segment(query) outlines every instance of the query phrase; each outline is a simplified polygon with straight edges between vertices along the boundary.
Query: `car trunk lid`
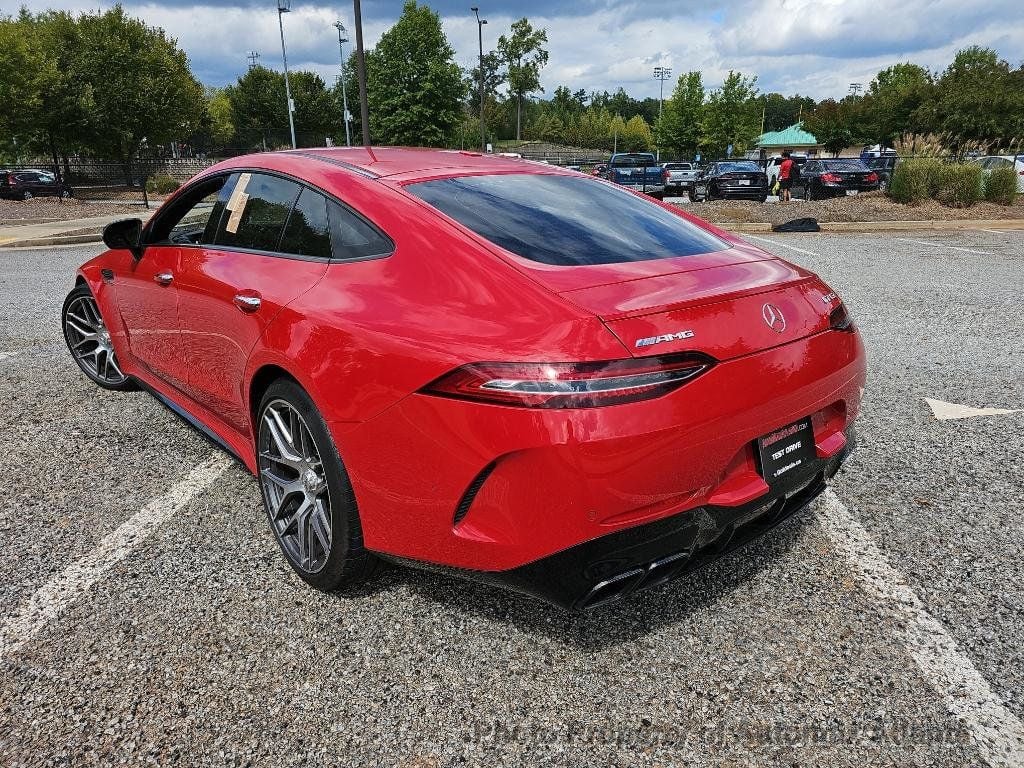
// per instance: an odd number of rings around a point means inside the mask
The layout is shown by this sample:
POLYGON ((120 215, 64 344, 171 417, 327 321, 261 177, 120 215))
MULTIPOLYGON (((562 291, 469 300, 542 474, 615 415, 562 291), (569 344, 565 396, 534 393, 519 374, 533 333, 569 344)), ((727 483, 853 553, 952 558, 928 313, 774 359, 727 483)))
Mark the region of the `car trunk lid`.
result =
POLYGON ((835 295, 818 278, 780 259, 766 259, 728 264, 720 264, 692 270, 645 277, 562 292, 562 296, 579 307, 597 315, 633 356, 640 357, 686 351, 699 351, 723 361, 794 341, 827 329, 829 312, 838 304, 835 295))

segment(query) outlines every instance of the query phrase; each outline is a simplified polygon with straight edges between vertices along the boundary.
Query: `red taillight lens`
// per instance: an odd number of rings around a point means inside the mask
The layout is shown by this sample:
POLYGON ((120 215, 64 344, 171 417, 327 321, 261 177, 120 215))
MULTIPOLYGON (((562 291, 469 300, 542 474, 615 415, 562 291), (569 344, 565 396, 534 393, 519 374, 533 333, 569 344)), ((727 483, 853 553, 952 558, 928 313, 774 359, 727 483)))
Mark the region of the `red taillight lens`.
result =
POLYGON ((841 303, 830 312, 829 317, 829 324, 831 329, 840 331, 851 332, 854 330, 853 320, 844 304, 841 303))
POLYGON ((827 183, 837 183, 841 181, 841 177, 835 174, 831 173, 826 173, 821 176, 821 181, 827 183))
POLYGON ((874 183, 878 182, 879 178, 876 172, 871 172, 864 180, 869 183, 874 183))
POLYGON ((666 169, 664 169, 662 174, 663 182, 667 183, 669 181, 670 177, 670 172, 666 169))
POLYGON ((582 363, 478 363, 462 366, 425 387, 423 393, 515 407, 558 409, 565 408, 590 408, 646 400, 668 393, 711 367, 715 360, 701 354, 686 353, 677 355, 582 363))

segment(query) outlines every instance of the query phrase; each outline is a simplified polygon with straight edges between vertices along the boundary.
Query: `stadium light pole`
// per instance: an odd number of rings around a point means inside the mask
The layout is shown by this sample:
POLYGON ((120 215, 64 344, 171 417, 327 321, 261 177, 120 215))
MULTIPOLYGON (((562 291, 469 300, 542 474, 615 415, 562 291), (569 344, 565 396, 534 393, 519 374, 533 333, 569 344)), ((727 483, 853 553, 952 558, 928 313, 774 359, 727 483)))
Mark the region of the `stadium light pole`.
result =
POLYGON ((488 23, 486 19, 480 19, 479 12, 479 8, 474 6, 470 10, 474 12, 478 25, 479 57, 479 87, 480 109, 480 124, 481 152, 486 152, 484 108, 484 97, 485 99, 484 84, 483 55, 482 42, 482 26, 488 23))
POLYGON ((291 138, 291 144, 293 149, 297 148, 293 112, 294 114, 294 106, 290 91, 290 82, 287 62, 285 42, 283 30, 283 14, 290 11, 290 4, 291 0, 277 0, 277 6, 279 17, 279 24, 282 47, 282 53, 286 90, 287 107, 291 138))
POLYGON ((672 71, 671 67, 658 66, 654 68, 654 78, 660 80, 660 87, 659 110, 657 160, 660 160, 660 144, 662 128, 663 116, 664 88, 664 82, 671 77, 672 71))
POLYGON ((345 128, 346 142, 346 146, 351 146, 350 125, 350 116, 347 102, 345 61, 343 43, 348 42, 348 38, 344 36, 346 29, 342 22, 339 19, 333 26, 338 29, 339 47, 341 66, 341 80, 343 99, 343 119, 345 128))
POLYGON ((357 62, 357 74, 359 85, 362 136, 363 146, 370 148, 370 136, 367 94, 365 61, 361 14, 361 0, 353 0, 354 10, 354 19, 356 38, 357 62))

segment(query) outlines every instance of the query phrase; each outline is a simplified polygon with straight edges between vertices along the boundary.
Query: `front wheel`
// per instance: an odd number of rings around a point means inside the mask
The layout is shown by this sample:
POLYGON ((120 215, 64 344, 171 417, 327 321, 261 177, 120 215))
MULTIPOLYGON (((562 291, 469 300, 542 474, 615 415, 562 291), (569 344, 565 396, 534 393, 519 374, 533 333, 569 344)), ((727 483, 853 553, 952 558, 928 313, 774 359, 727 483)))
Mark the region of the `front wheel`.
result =
POLYGON ((812 188, 811 184, 808 183, 804 189, 804 197, 805 201, 816 201, 817 197, 812 188))
POLYGON ((62 311, 62 323, 65 340, 75 361, 84 373, 100 387, 111 390, 128 390, 134 388, 133 382, 121 370, 114 351, 109 330, 104 321, 92 293, 84 283, 75 287, 65 299, 62 311))
POLYGON ((282 379, 273 383, 263 397, 258 412, 258 475, 270 526, 289 565, 304 581, 321 590, 330 591, 359 583, 372 575, 379 561, 363 547, 361 526, 350 481, 325 423, 308 394, 293 381, 282 379))

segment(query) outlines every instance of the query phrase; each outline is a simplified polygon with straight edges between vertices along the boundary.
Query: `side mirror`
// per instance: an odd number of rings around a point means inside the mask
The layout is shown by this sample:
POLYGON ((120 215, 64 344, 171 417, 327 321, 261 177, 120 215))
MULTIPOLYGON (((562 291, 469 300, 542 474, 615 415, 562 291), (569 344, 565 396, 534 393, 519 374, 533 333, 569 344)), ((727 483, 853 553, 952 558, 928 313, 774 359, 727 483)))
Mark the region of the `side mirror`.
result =
POLYGON ((136 260, 141 259, 143 253, 143 249, 141 244, 143 224, 141 220, 137 218, 114 220, 103 229, 103 241, 108 248, 115 249, 128 249, 136 260))

